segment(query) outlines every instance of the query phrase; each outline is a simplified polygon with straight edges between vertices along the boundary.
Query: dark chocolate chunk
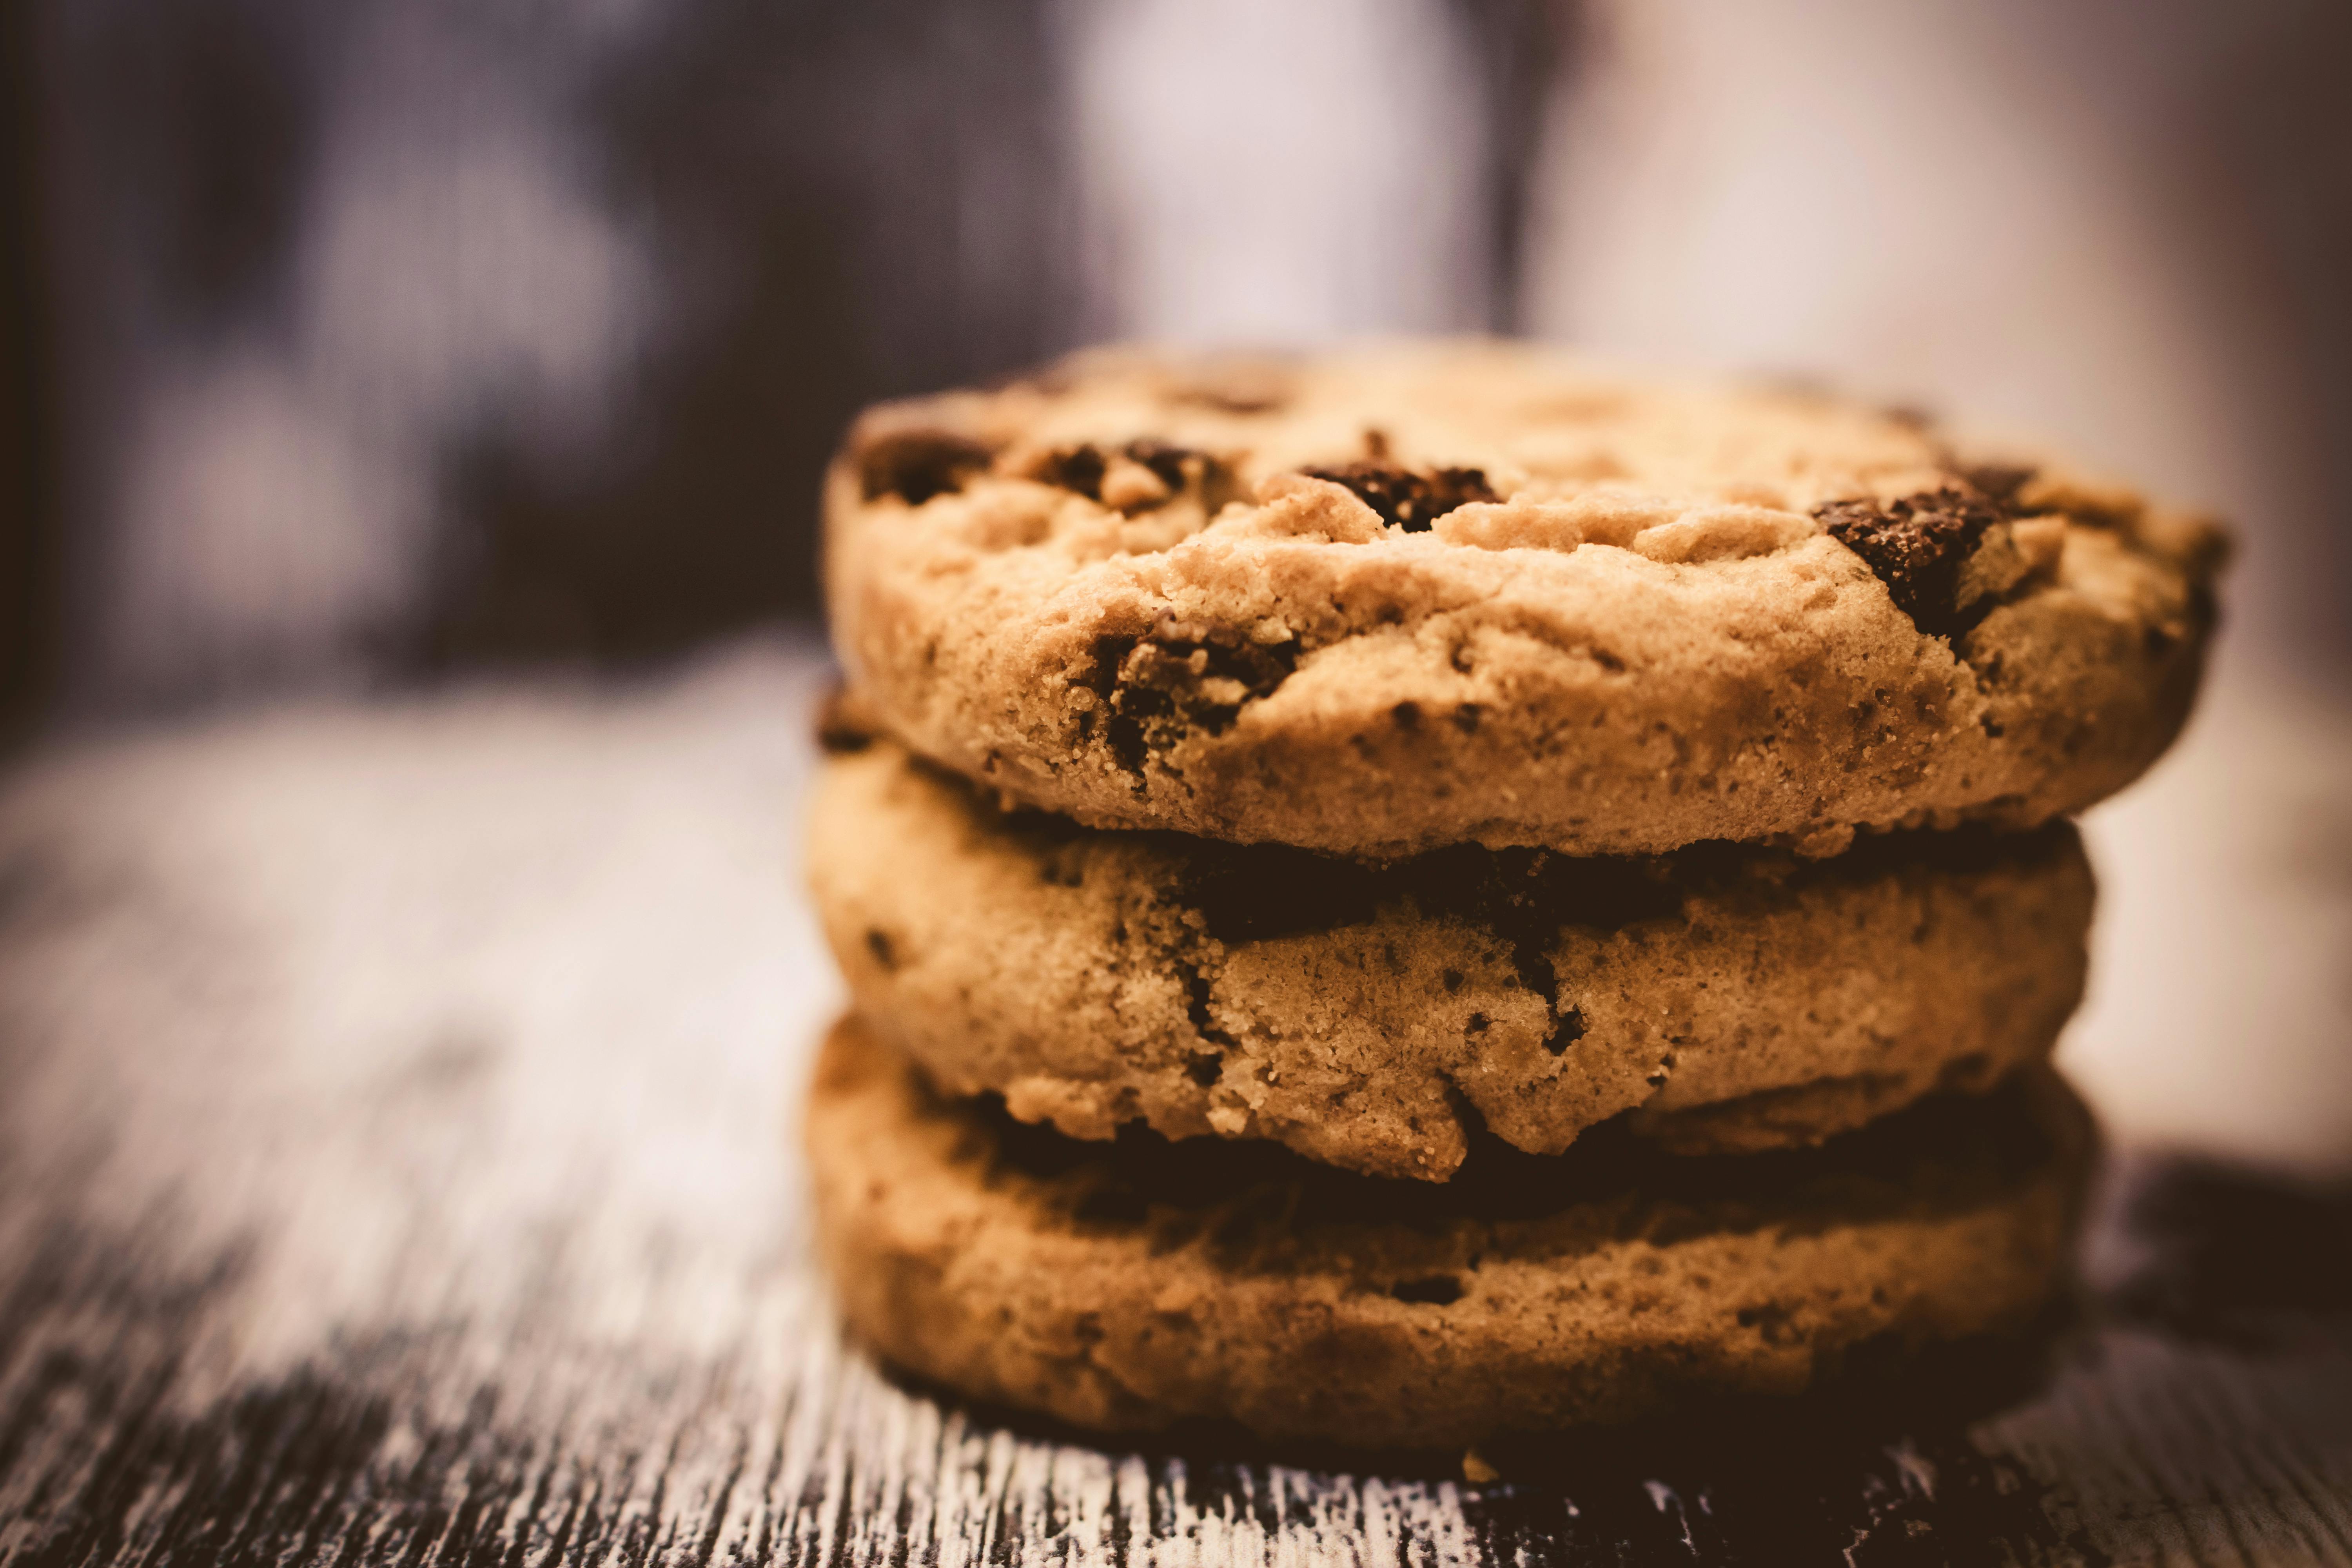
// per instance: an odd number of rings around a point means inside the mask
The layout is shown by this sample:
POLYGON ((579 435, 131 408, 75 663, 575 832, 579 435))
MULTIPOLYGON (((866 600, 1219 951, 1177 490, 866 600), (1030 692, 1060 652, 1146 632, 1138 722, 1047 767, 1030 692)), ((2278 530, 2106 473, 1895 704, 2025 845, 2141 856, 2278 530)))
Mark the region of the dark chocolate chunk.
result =
POLYGON ((1300 470, 1308 477, 1342 484, 1371 508, 1388 523, 1410 532, 1426 531, 1439 517, 1468 503, 1498 500, 1480 468, 1444 468, 1423 472, 1375 461, 1359 461, 1300 470))
POLYGON ((2006 504, 1977 491, 1954 486, 1881 504, 1863 500, 1829 502, 1816 508, 1812 515, 1824 522, 1830 534, 1860 556, 1888 588, 1891 596, 1925 635, 1949 637, 1966 627, 1957 605, 1960 571, 1990 527, 2009 516, 2006 504))
POLYGON ((1188 449, 1149 439, 1139 439, 1127 444, 1123 455, 1145 467, 1173 492, 1180 492, 1187 487, 1185 466, 1187 458, 1200 458, 1205 466, 1208 460, 1205 456, 1188 449))
POLYGON ((1114 711, 1105 728, 1105 741, 1119 769, 1137 777, 1137 789, 1142 789, 1141 773, 1150 751, 1151 739, 1143 717, 1134 711, 1114 711))
POLYGON ((1099 448, 1089 443, 1053 453, 1045 461, 1036 475, 1041 480, 1096 500, 1099 500, 1101 484, 1108 463, 1099 448))
POLYGON ((1218 735, 1232 725, 1244 704, 1272 693, 1294 671, 1302 650, 1297 642, 1263 645, 1225 631, 1163 618, 1149 638, 1107 636, 1097 638, 1085 684, 1107 700, 1111 711, 1105 739, 1121 768, 1139 776, 1149 752, 1175 744, 1191 730, 1218 735), (1209 691, 1210 683, 1234 683, 1243 689, 1236 700, 1229 690, 1209 691))
MULTIPOLYGON (((1118 679, 1127 692, 1147 688, 1176 698, 1195 699, 1202 685, 1210 680, 1238 682, 1250 700, 1271 694, 1296 668, 1297 644, 1264 645, 1181 623, 1171 623, 1141 642, 1126 657, 1118 679)), ((1226 705, 1211 701, 1198 718, 1213 733, 1231 723, 1231 713, 1218 721, 1213 710, 1226 705)))
POLYGON ((941 429, 925 428, 885 433, 865 443, 856 455, 864 499, 870 500, 895 494, 912 505, 920 505, 938 495, 958 490, 974 475, 986 469, 993 456, 986 446, 961 434, 941 429))
MULTIPOLYGON (((1175 496, 1197 488, 1203 509, 1213 512, 1233 495, 1234 480, 1229 469, 1213 455, 1142 437, 1113 449, 1116 454, 1144 466, 1175 496)), ((1033 477, 1099 501, 1109 458, 1103 448, 1090 443, 1051 453, 1033 472, 1033 477)))

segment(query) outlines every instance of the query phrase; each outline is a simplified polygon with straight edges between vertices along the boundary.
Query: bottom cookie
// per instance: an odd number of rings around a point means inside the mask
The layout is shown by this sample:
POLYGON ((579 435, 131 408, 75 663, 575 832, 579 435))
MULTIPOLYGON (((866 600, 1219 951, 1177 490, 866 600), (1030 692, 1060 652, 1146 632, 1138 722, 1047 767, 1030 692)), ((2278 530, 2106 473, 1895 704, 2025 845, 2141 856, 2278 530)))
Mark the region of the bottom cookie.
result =
POLYGON ((1013 1121, 990 1102, 941 1100, 908 1061, 852 1018, 837 1026, 822 1052, 806 1124, 822 1241, 850 1329, 887 1359, 960 1392, 1097 1429, 1141 1432, 1194 1418, 1235 1421, 1264 1436, 1376 1447, 1450 1447, 1511 1433, 1633 1420, 1711 1398, 1796 1394, 1835 1375, 1849 1358, 2021 1330, 2041 1310, 2065 1267, 2095 1141, 2085 1111, 2055 1074, 2033 1068, 1987 1098, 1939 1097, 1809 1151, 1702 1157, 1662 1155, 1630 1136, 1591 1136, 1562 1155, 1538 1157, 1483 1139, 1447 1185, 1351 1175, 1265 1145, 1169 1142, 1139 1131, 1091 1144, 1013 1121))

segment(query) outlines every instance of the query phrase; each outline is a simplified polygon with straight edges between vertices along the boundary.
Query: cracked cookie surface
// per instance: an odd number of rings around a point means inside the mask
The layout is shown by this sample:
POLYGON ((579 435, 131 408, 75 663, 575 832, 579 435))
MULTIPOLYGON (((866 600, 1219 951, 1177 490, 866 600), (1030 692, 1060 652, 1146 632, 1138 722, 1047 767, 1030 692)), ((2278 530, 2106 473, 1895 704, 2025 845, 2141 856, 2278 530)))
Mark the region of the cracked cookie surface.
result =
POLYGON ((2070 1247, 2093 1140, 2082 1109, 2053 1074, 2035 1068, 1990 1098, 1932 1100, 1813 1151, 1694 1159, 1654 1155, 1632 1139, 1543 1158, 1483 1143, 1457 1182, 1443 1186, 1348 1175, 1265 1145, 1172 1143, 1132 1132, 1114 1145, 1082 1143, 933 1093, 905 1058, 850 1019, 837 1026, 822 1055, 805 1122, 822 1247, 852 1331, 897 1363, 968 1394, 1108 1431, 1156 1430, 1190 1417, 1236 1421, 1265 1436, 1375 1447, 1436 1447, 1580 1423, 1622 1422, 1714 1397, 1795 1394, 1856 1364, 2025 1326, 2050 1294, 2070 1247))
POLYGON ((1010 386, 877 407, 858 421, 827 479, 826 582, 836 647, 862 702, 912 748, 1019 801, 1087 821, 1387 858, 1465 841, 1588 855, 1654 853, 1704 840, 1778 841, 1832 853, 1861 826, 2039 825, 2128 784, 2178 732, 2200 675, 2222 542, 2217 530, 2055 465, 1960 453, 1915 418, 1800 393, 1643 384, 1524 345, 1400 344, 1294 362, 1181 363, 1119 351, 1084 355, 1010 386))
POLYGON ((1139 1120, 1168 1136, 1265 1139, 1347 1170, 1435 1181, 1452 1175, 1479 1125, 1524 1150, 1552 1153, 1611 1117, 1679 1152, 1734 1152, 1817 1142, 1942 1089, 1983 1089, 2047 1055, 2083 992, 2093 879, 2071 825, 2011 836, 1974 829, 1872 838, 1833 860, 1714 845, 1639 862, 1461 847, 1378 868, 1275 846, 1235 846, 1166 833, 1092 830, 1034 812, 1005 812, 966 783, 846 722, 831 728, 807 851, 816 907, 861 1015, 953 1094, 1000 1093, 1015 1117, 1098 1140, 1139 1120))

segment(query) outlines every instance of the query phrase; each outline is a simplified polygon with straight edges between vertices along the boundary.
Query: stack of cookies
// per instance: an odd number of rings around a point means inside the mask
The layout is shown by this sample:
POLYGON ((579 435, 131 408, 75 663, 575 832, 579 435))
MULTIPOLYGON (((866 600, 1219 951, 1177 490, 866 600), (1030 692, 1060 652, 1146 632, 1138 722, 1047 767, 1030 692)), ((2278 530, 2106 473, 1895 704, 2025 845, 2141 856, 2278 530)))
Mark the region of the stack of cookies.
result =
POLYGON ((1522 346, 1399 345, 1308 361, 1198 363, 1097 353, 1007 386, 877 408, 858 421, 828 479, 827 594, 846 688, 829 711, 813 839, 814 888, 856 1006, 824 1047, 807 1122, 824 1245, 851 1330, 892 1362, 968 1395, 1112 1431, 1212 1417, 1279 1438, 1417 1447, 1640 1416, 1713 1397, 1782 1393, 2034 1321, 2062 1277, 2093 1144, 2086 1118, 2047 1059, 2082 991, 2094 885, 2070 816, 2132 780, 2173 740, 2191 703, 2212 622, 2218 532, 2038 457, 1961 450, 1923 419, 1797 391, 1644 384, 1522 346))

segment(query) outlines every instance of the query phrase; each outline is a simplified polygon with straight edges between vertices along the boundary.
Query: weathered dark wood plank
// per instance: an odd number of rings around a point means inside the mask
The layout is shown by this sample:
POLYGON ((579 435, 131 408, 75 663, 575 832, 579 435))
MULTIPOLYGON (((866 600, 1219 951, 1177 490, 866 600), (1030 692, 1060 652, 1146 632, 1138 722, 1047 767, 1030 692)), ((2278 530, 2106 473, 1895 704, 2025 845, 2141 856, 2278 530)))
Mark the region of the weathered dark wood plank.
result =
POLYGON ((2352 1297, 2330 1293, 2340 1269, 2262 1265, 2306 1246, 2352 1258, 2352 1206, 2140 1163, 2100 1247, 2103 1315, 2049 1384, 1978 1421, 1929 1414, 1888 1428, 1799 1423, 1587 1447, 1488 1488, 1392 1465, 1360 1473, 1204 1449, 1140 1452, 1069 1442, 898 1387, 842 1347, 809 1262, 792 1129, 807 1047, 839 997, 797 893, 797 807, 816 656, 767 647, 629 693, 543 690, 278 713, 50 756, 0 791, 0 1564, 194 1563, 1784 1562, 2352 1563, 2352 1297))

